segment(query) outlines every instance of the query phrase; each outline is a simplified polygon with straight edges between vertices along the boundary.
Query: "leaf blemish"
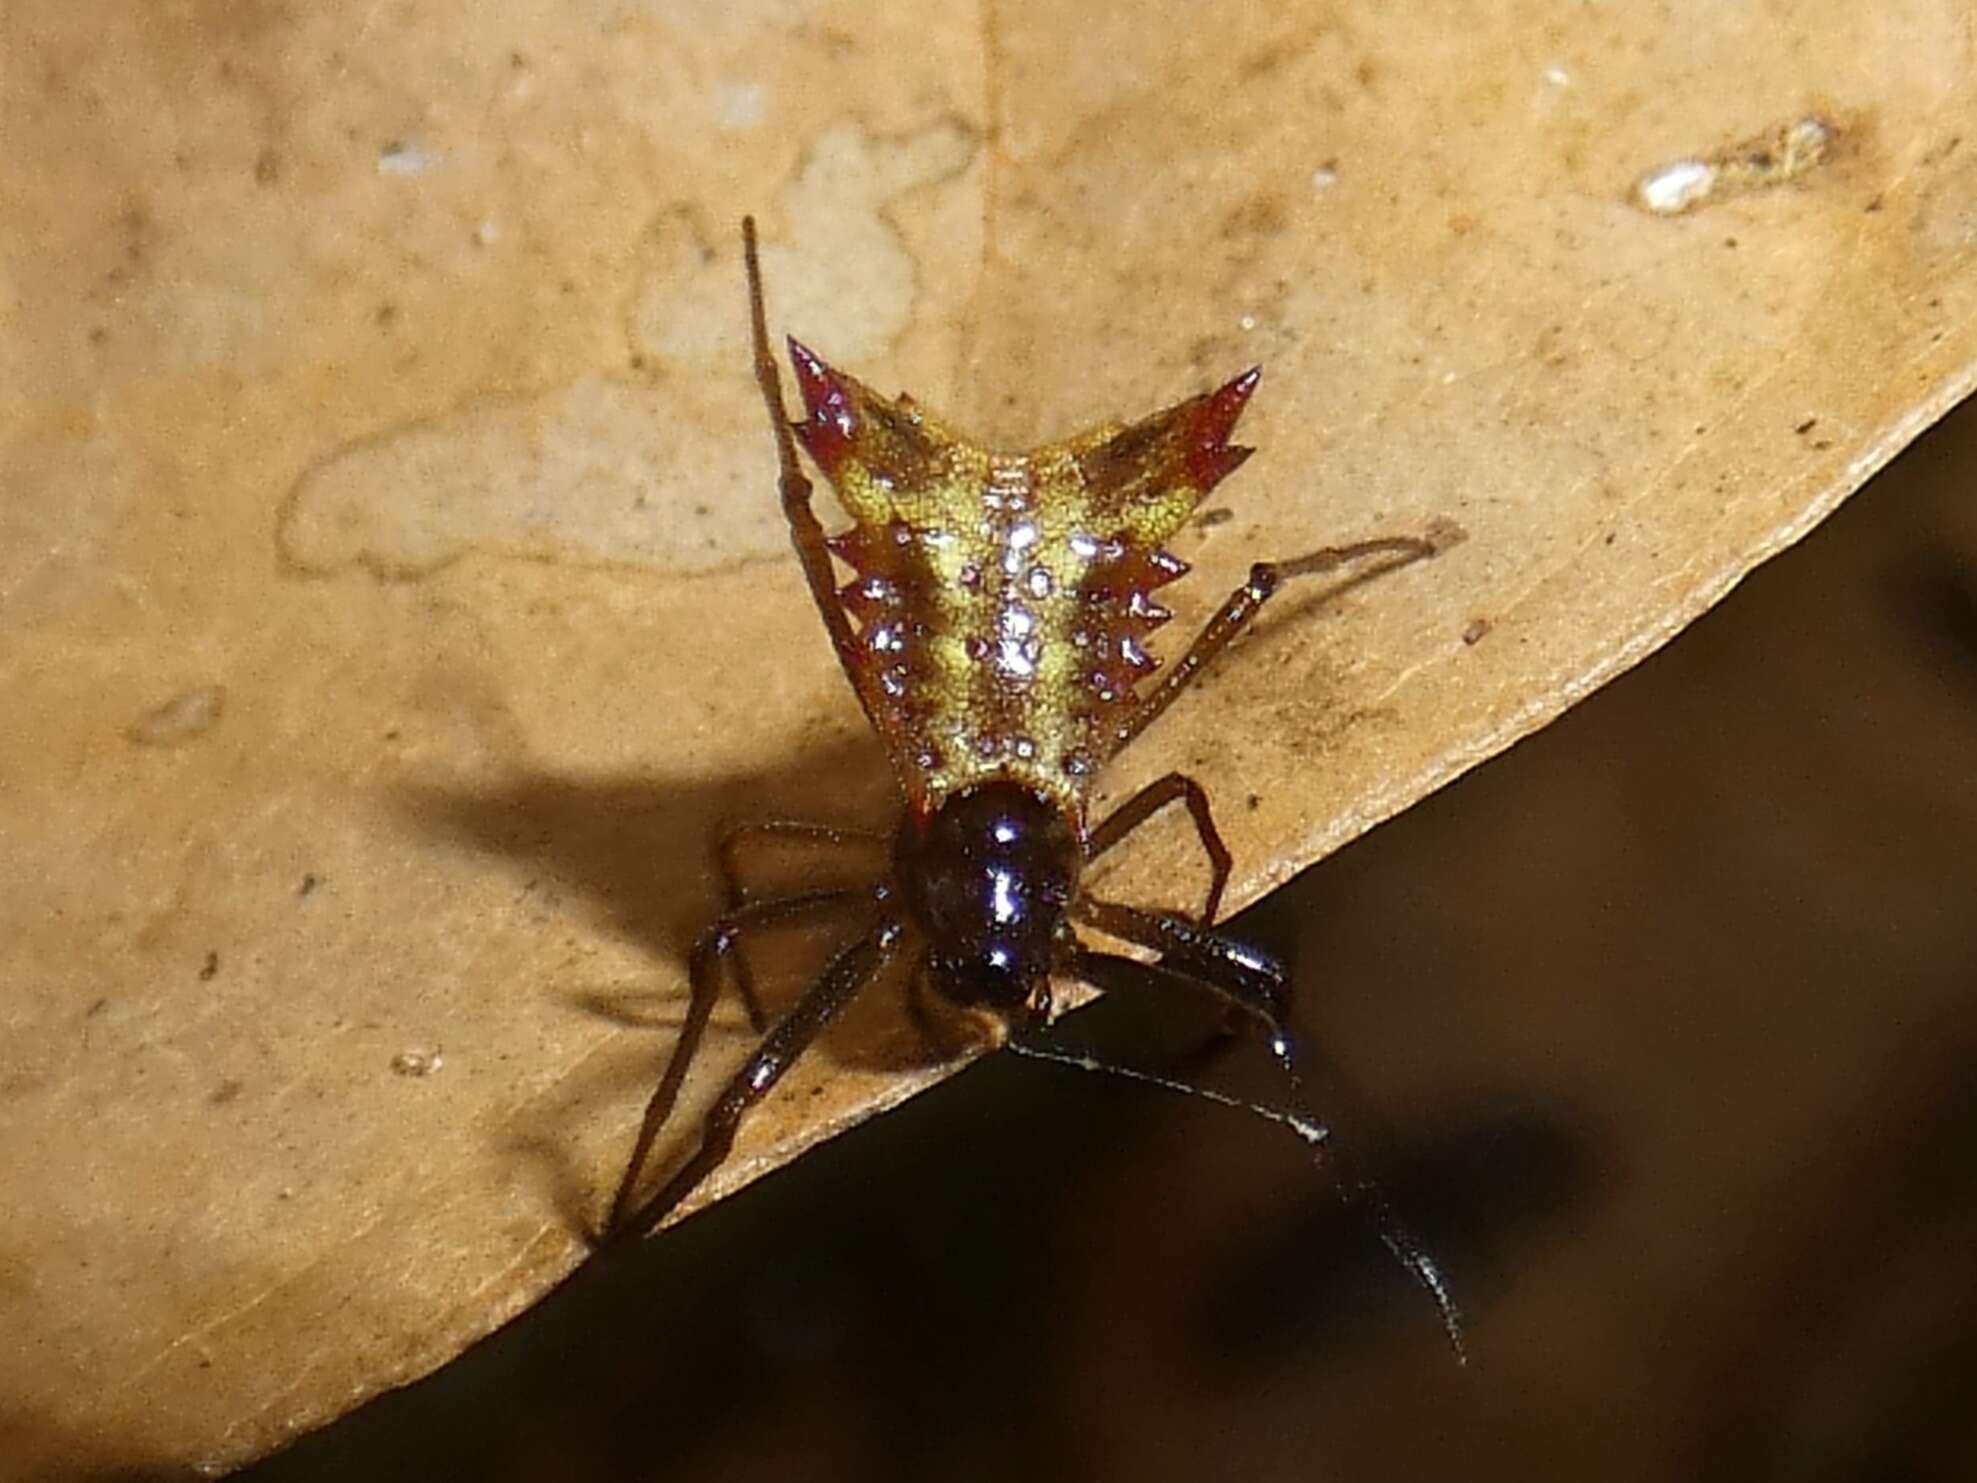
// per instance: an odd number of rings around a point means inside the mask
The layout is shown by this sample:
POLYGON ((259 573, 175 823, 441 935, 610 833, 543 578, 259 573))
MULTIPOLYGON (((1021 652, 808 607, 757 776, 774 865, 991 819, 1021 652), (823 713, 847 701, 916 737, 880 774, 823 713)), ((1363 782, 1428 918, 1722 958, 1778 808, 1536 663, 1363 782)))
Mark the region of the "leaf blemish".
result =
POLYGON ((1828 159, 1840 136, 1836 125, 1819 115, 1806 115, 1774 131, 1699 155, 1674 160, 1649 170, 1637 179, 1632 192, 1633 203, 1651 215, 1672 216, 1684 214, 1705 204, 1782 185, 1799 178, 1828 159))

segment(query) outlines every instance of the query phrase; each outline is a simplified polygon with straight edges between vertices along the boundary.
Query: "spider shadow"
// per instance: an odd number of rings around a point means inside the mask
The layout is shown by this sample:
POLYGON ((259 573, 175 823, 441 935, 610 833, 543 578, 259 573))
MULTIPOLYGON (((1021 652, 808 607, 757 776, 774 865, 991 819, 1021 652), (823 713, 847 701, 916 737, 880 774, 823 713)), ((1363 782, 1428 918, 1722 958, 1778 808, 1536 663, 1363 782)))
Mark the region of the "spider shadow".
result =
MULTIPOLYGON (((534 1168, 572 1228, 590 1234, 595 1226, 596 1176, 577 1159, 578 1133, 600 1106, 623 1103, 655 1082, 686 1010, 685 968, 694 940, 724 908, 715 851, 722 833, 737 824, 789 819, 885 833, 897 817, 897 797, 886 758, 874 738, 858 735, 814 748, 773 769, 687 779, 642 776, 579 780, 527 773, 487 785, 419 784, 397 790, 391 802, 421 831, 459 848, 524 864, 530 873, 525 891, 557 916, 640 946, 678 968, 663 988, 624 988, 594 983, 550 989, 573 1011, 643 1033, 627 1054, 590 1057, 558 1090, 531 1104, 533 1126, 506 1134, 503 1152, 534 1168)), ((894 985, 882 982, 828 1029, 810 1055, 862 1070, 902 1071, 939 1058, 916 1032, 894 985)), ((832 948, 856 932, 856 913, 767 936, 751 958, 762 1006, 771 1022, 799 998, 832 948)), ((817 883, 856 885, 875 880, 886 862, 882 848, 832 849, 798 845, 752 850, 740 873, 753 895, 772 896, 817 883)), ((740 1014, 738 1001, 724 993, 715 1017, 740 1014)))

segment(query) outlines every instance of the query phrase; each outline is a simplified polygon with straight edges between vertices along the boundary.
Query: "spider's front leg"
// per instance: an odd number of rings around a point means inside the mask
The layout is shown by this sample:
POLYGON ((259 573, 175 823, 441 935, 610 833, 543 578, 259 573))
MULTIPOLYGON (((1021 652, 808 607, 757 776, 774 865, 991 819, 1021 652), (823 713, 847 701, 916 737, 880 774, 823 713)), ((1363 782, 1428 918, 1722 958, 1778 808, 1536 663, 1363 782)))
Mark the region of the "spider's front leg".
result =
MULTIPOLYGON (((1103 987, 1112 969, 1162 973, 1216 993, 1269 1026, 1271 1049, 1289 1076, 1295 1098, 1298 1078, 1288 1024, 1289 984, 1283 968, 1262 953, 1176 918, 1105 902, 1087 901, 1079 917, 1106 934, 1161 954, 1155 965, 1079 946, 1068 955, 1064 970, 1103 987)), ((1306 1129, 1322 1129, 1325 1157, 1333 1166, 1338 1196, 1347 1207, 1360 1211, 1384 1246, 1434 1301, 1446 1336, 1459 1363, 1466 1363, 1463 1316, 1440 1265, 1396 1214, 1377 1182, 1357 1172, 1344 1157, 1323 1120, 1301 1115, 1300 1136, 1315 1141, 1306 1129)))
MULTIPOLYGON (((696 941, 689 959, 690 1002, 687 1013, 663 1071, 647 1103, 635 1144, 616 1192, 604 1229, 607 1238, 617 1234, 627 1225, 627 1213, 659 1131, 673 1111, 686 1076, 700 1046, 719 993, 723 966, 740 964, 739 945, 746 932, 844 908, 862 897, 860 891, 830 890, 747 903, 718 918, 696 941)), ((751 1020, 760 1013, 750 1002, 751 1020)))
MULTIPOLYGON (((727 829, 717 845, 716 858, 725 891, 724 921, 742 909, 748 900, 739 861, 740 848, 747 841, 774 839, 796 840, 837 849, 855 845, 883 847, 886 837, 869 831, 800 821, 774 819, 742 822, 727 829)), ((752 1029, 760 1035, 768 1026, 755 986, 752 970, 745 952, 736 951, 732 958, 733 976, 752 1029)))
POLYGON ((700 1142, 692 1155, 654 1196, 631 1211, 613 1228, 613 1238, 629 1239, 649 1234, 728 1157, 741 1119, 767 1095, 828 1024, 898 952, 905 925, 890 913, 882 915, 860 939, 843 949, 828 963, 818 980, 776 1025, 722 1091, 703 1122, 700 1142))
MULTIPOLYGON (((1259 950, 1199 927, 1183 918, 1087 897, 1076 906, 1077 918, 1107 935, 1160 954, 1153 969, 1211 991, 1264 1025, 1270 1048, 1294 1083, 1297 1079, 1293 1038, 1290 1027, 1290 984, 1283 966, 1259 950)), ((1071 969, 1087 977, 1090 965, 1113 956, 1080 948, 1071 969)))

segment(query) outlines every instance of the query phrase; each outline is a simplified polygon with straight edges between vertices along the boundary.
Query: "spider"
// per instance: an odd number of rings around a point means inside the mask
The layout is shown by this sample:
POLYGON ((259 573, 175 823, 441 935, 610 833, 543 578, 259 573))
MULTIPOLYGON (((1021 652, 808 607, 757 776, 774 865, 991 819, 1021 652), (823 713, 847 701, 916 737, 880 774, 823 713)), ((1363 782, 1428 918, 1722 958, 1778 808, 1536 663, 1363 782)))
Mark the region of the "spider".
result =
MULTIPOLYGON (((994 453, 963 438, 907 396, 884 398, 791 339, 787 346, 806 414, 792 423, 769 342, 755 224, 742 222, 755 372, 776 439, 783 510, 812 596, 844 673, 889 756, 904 806, 884 875, 867 889, 825 889, 741 902, 732 855, 738 839, 760 833, 841 845, 856 832, 788 822, 744 826, 721 843, 730 904, 690 953, 691 1008, 638 1135, 607 1224, 614 1238, 650 1234, 729 1155, 739 1124, 865 985, 901 963, 916 1005, 928 989, 1010 1031, 1051 1021, 1054 978, 1091 982, 1125 963, 1182 979, 1220 996, 1260 1025, 1273 1055, 1295 1076, 1286 971, 1267 956, 1213 930, 1232 863, 1201 784, 1179 771, 1160 776, 1095 824, 1088 815, 1093 780, 1244 630, 1283 581, 1375 557, 1386 569, 1436 554, 1437 540, 1396 536, 1317 550, 1288 561, 1257 564, 1164 677, 1142 642, 1171 616, 1152 596, 1189 569, 1162 547, 1252 450, 1227 442, 1261 375, 1257 369, 1128 426, 1109 424, 1025 454, 994 453), (1084 872, 1160 809, 1185 806, 1211 871, 1200 912, 1190 915, 1112 903, 1084 889, 1084 872), (760 1043, 706 1113, 696 1149, 653 1194, 636 1198, 655 1137, 671 1110, 729 966, 760 1043), (856 910, 863 926, 784 1015, 767 1026, 737 945, 752 930, 826 912, 856 910), (827 536, 814 512, 798 442, 834 488, 853 525, 827 536), (1155 955, 1151 966, 1085 943, 1079 927, 1155 955)), ((1439 1277, 1411 1243, 1384 1229, 1382 1238, 1439 1296, 1439 1277)))

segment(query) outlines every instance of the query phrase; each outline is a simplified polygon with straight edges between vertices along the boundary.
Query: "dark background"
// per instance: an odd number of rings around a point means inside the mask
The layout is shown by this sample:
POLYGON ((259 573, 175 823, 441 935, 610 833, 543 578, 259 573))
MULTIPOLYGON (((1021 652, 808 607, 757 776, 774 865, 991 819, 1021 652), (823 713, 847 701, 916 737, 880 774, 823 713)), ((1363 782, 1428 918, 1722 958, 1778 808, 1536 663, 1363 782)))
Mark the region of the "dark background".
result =
MULTIPOLYGON (((1192 1101, 1001 1056, 684 1224, 612 1273, 588 1274, 432 1380, 381 1401, 240 1477, 261 1483, 362 1478, 835 1480, 1165 1478, 1977 1479, 1977 476, 1977 413, 1968 407, 1665 651, 1548 729, 1320 866, 1236 921, 1231 930, 1294 960, 1304 1038, 1335 1070, 1314 1094, 1441 1263, 1469 1311, 1470 1366, 1453 1363, 1432 1309, 1291 1138, 1261 1122, 1192 1101)), ((1063 1030, 1111 1058, 1274 1097, 1269 1066, 1184 995, 1116 995, 1063 1030)))

